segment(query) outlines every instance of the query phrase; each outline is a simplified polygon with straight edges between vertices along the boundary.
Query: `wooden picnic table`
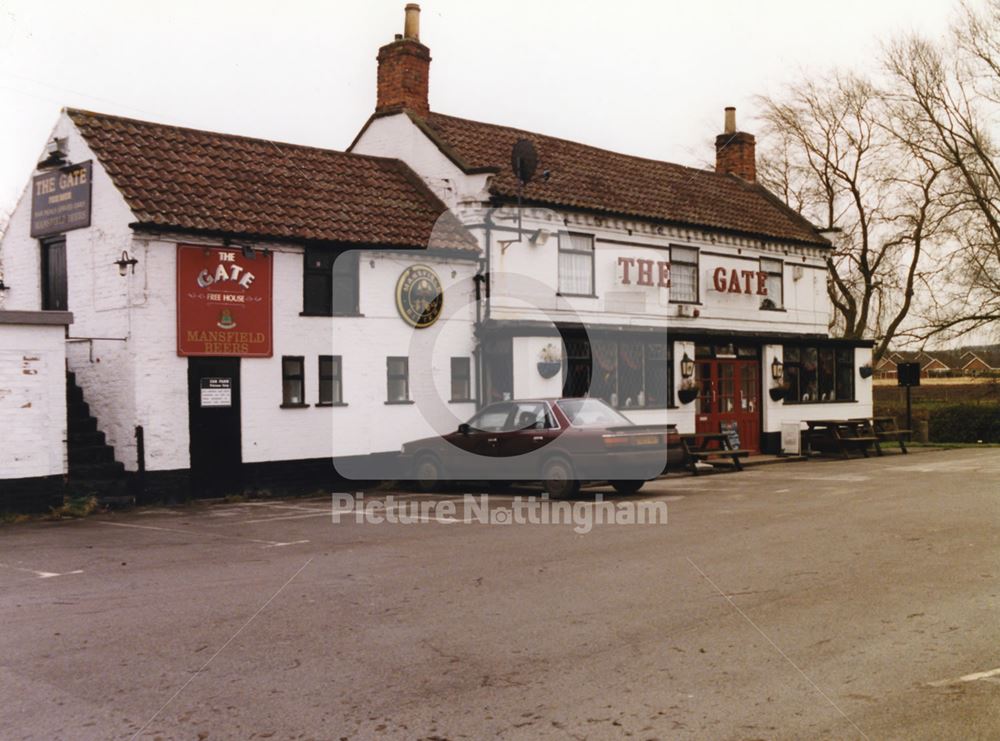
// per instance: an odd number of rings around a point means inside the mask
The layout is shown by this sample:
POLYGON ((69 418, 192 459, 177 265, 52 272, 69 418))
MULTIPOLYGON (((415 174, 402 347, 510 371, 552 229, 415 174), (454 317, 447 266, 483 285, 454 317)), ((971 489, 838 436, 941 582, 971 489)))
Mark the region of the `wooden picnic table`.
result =
MULTIPOLYGON (((878 437, 880 441, 894 441, 899 443, 902 453, 907 454, 906 442, 911 439, 912 431, 908 429, 900 429, 897 425, 895 417, 889 416, 883 417, 873 417, 872 421, 874 434, 878 437)), ((881 455, 881 449, 879 446, 879 451, 881 455)))
POLYGON ((878 446, 879 438, 872 430, 871 421, 867 419, 847 419, 805 420, 807 427, 806 440, 810 450, 826 450, 839 453, 844 459, 849 458, 849 450, 859 450, 864 457, 868 457, 868 449, 874 446, 879 454, 882 454, 878 446))
POLYGON ((693 475, 698 475, 697 464, 711 458, 729 458, 732 462, 733 469, 739 471, 743 469, 739 458, 748 456, 751 451, 732 447, 729 433, 688 433, 680 435, 685 457, 686 465, 693 475))

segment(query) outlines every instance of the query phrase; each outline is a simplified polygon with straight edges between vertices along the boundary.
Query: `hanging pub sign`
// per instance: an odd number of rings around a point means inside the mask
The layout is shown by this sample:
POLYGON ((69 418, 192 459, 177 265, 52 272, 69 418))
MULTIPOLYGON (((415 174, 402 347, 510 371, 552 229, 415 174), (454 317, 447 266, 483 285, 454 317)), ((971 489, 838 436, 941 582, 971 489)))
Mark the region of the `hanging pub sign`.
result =
POLYGON ((181 356, 272 357, 272 254, 258 252, 250 259, 239 249, 184 245, 179 245, 177 263, 177 353, 181 356))
POLYGON ((30 237, 37 238, 91 226, 92 161, 87 161, 34 176, 32 185, 30 237))
POLYGON ((408 324, 418 329, 428 327, 434 324, 440 316, 443 306, 443 292, 439 278, 432 269, 424 265, 414 265, 405 269, 397 281, 396 292, 397 309, 402 319, 408 324))

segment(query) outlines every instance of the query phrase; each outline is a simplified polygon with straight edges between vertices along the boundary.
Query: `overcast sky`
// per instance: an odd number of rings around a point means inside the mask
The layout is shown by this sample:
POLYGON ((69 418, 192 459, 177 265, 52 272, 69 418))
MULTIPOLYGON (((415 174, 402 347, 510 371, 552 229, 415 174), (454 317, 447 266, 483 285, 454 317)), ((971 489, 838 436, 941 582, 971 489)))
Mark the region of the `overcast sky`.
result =
MULTIPOLYGON (((937 36, 946 26, 953 4, 947 0, 685 0, 586 2, 582 0, 424 0, 420 39, 432 49, 430 108, 443 113, 521 127, 643 156, 703 167, 713 159, 713 137, 721 131, 723 106, 736 105, 740 128, 753 131, 754 95, 776 91, 800 74, 841 66, 872 68, 880 40, 910 29, 937 36)), ((14 207, 63 105, 180 125, 337 149, 345 149, 375 106, 376 49, 402 30, 404 0, 258 2, 251 0, 131 0, 0 0, 0 213, 14 207)))

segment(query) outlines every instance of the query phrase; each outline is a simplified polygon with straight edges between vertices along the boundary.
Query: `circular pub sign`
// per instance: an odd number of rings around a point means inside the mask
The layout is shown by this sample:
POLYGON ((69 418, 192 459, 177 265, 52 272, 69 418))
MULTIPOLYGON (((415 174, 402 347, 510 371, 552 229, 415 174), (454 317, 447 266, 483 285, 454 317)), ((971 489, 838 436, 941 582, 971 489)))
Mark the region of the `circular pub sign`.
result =
POLYGON ((415 328, 425 328, 435 323, 441 314, 443 303, 442 287, 439 278, 433 270, 424 265, 414 265, 409 267, 400 275, 396 288, 396 302, 398 311, 403 320, 415 328))

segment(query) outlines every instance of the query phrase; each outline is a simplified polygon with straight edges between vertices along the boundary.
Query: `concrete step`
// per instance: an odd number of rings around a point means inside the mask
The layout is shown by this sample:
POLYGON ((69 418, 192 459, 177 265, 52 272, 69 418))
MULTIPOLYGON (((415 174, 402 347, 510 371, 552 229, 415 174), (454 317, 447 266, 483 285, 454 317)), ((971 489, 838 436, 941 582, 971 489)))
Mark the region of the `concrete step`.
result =
POLYGON ((86 463, 74 464, 71 462, 69 468, 69 481, 90 481, 116 479, 120 477, 124 477, 124 464, 114 461, 113 462, 95 463, 86 463))
POLYGON ((70 466, 75 466, 76 464, 107 463, 114 462, 114 452, 113 448, 102 443, 95 445, 88 445, 70 444, 68 447, 68 458, 70 466))

